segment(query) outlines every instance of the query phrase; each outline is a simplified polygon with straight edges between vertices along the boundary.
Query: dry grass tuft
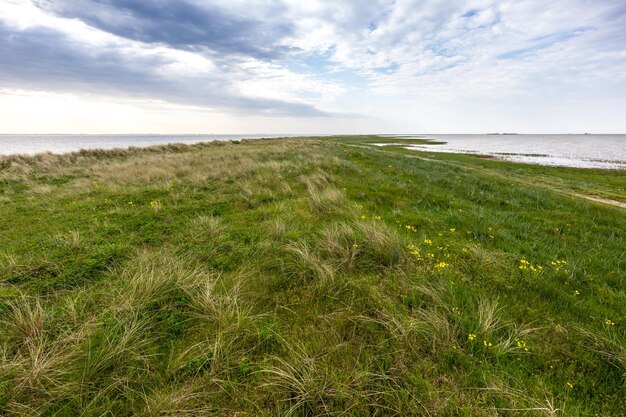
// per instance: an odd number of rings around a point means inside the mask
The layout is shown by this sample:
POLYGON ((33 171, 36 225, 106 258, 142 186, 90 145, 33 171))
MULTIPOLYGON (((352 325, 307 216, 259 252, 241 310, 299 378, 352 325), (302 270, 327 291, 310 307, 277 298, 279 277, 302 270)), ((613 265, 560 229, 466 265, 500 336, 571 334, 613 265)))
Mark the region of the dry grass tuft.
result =
POLYGON ((610 332, 606 335, 602 335, 591 331, 582 327, 578 327, 574 330, 582 337, 582 343, 585 348, 599 356, 605 362, 623 371, 626 371, 626 346, 620 342, 619 338, 612 332, 610 332))
POLYGON ((258 372, 264 377, 263 387, 269 389, 273 398, 278 402, 277 409, 281 415, 333 415, 339 410, 343 410, 343 414, 354 415, 404 415, 411 410, 422 409, 422 405, 408 392, 401 387, 394 379, 383 373, 367 371, 356 368, 340 372, 327 364, 328 357, 341 346, 332 347, 327 353, 315 356, 308 353, 305 347, 297 342, 282 341, 289 351, 285 357, 272 357, 270 363, 258 372))
POLYGON ((312 209, 319 213, 334 213, 342 207, 346 201, 346 197, 342 192, 331 185, 331 180, 327 175, 320 173, 316 173, 302 179, 302 181, 306 187, 310 205, 312 209))
POLYGON ((362 245, 361 249, 365 256, 369 257, 376 267, 393 267, 401 265, 406 259, 405 241, 397 232, 382 221, 363 221, 357 223, 356 228, 362 240, 362 245))
POLYGON ((231 284, 224 283, 223 276, 218 275, 190 281, 183 287, 183 291, 187 294, 190 300, 191 316, 201 323, 208 323, 216 326, 221 329, 233 328, 239 329, 244 327, 256 318, 253 314, 254 306, 245 300, 243 293, 244 280, 247 274, 240 272, 231 277, 231 284))
POLYGON ((316 243, 323 257, 331 261, 337 269, 345 269, 350 270, 353 268, 358 255, 361 251, 358 238, 354 230, 350 225, 343 223, 334 223, 321 231, 320 235, 316 243))
POLYGON ((284 410, 284 415, 288 416, 295 415, 321 415, 331 411, 330 404, 349 394, 346 390, 340 391, 333 383, 332 378, 321 364, 321 358, 311 357, 301 346, 286 344, 291 347, 289 359, 273 356, 273 364, 260 371, 266 378, 265 386, 269 388, 280 401, 286 402, 288 408, 284 410))
POLYGON ((192 220, 189 224, 189 233, 188 242, 192 244, 196 249, 202 253, 204 257, 211 258, 215 257, 227 250, 230 244, 230 240, 228 237, 228 232, 224 225, 222 220, 218 217, 210 215, 199 215, 192 220))
POLYGON ((192 282, 207 279, 211 276, 204 271, 189 267, 187 261, 173 255, 166 251, 160 251, 154 252, 144 251, 139 253, 135 259, 121 271, 120 279, 126 284, 117 290, 117 308, 121 311, 141 311, 150 305, 167 299, 173 293, 192 282))
POLYGON ((67 248, 75 249, 80 247, 83 239, 79 231, 75 229, 73 229, 66 233, 56 232, 52 235, 53 240, 60 246, 67 248))
POLYGON ((36 297, 32 299, 24 295, 7 303, 8 310, 8 314, 0 316, 0 326, 4 331, 1 338, 11 340, 21 344, 26 344, 44 336, 48 317, 48 312, 42 307, 40 299, 36 297))
POLYGON ((109 386, 103 390, 105 392, 123 382, 124 375, 144 373, 148 368, 151 356, 149 347, 154 341, 154 336, 150 329, 150 319, 133 314, 111 316, 97 328, 81 347, 80 355, 74 365, 81 374, 81 390, 85 395, 89 394, 92 385, 99 381, 109 386))
POLYGON ((305 282, 316 281, 320 283, 326 283, 334 281, 335 272, 334 268, 328 263, 316 255, 305 243, 300 242, 298 243, 291 243, 285 246, 284 250, 287 256, 283 261, 283 272, 289 276, 297 279, 301 282, 305 282))
POLYGON ((215 408, 199 407, 197 404, 202 397, 201 392, 193 387, 185 386, 178 388, 172 388, 168 387, 160 390, 156 390, 142 395, 145 405, 142 415, 149 417, 168 417, 209 415, 217 410, 215 408))

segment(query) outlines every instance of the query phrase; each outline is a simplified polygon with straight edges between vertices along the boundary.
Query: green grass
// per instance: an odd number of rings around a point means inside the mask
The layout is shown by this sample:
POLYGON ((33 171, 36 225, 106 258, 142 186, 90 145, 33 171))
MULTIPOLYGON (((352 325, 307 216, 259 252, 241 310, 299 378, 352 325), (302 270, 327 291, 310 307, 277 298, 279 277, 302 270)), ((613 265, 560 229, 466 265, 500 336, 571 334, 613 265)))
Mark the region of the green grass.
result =
POLYGON ((370 416, 405 415, 446 416, 621 416, 626 406, 626 212, 621 208, 588 201, 577 194, 626 201, 624 172, 571 169, 508 163, 471 156, 407 151, 399 147, 371 147, 378 137, 334 137, 266 140, 108 151, 85 151, 61 156, 3 157, 0 164, 0 414, 65 416, 138 415, 308 416, 319 415, 370 416))

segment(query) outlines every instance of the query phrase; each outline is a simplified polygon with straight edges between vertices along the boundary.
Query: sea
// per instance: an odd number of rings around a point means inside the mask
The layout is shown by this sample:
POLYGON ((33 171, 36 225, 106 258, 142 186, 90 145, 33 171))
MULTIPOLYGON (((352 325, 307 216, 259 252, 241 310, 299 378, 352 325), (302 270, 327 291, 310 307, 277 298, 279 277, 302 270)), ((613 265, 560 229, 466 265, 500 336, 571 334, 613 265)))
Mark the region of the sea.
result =
POLYGON ((173 143, 192 144, 204 142, 283 137, 295 135, 275 134, 209 134, 175 135, 141 134, 112 135, 106 134, 93 135, 85 134, 31 134, 27 135, 5 134, 0 134, 0 155, 23 154, 31 155, 44 152, 63 153, 78 151, 82 149, 107 149, 137 147, 146 147, 173 143))
MULTIPOLYGON (((568 134, 563 135, 533 134, 503 134, 471 135, 421 134, 419 135, 384 135, 398 138, 398 143, 402 143, 402 139, 411 139, 416 138, 430 140, 433 144, 407 145, 407 148, 423 151, 461 153, 485 155, 505 160, 535 164, 574 167, 626 170, 626 135, 568 134)), ((0 134, 0 155, 21 154, 33 154, 45 152, 62 153, 77 151, 81 149, 105 149, 149 146, 172 143, 190 144, 203 142, 295 136, 280 134, 242 134, 168 135, 145 134, 127 135, 69 135, 65 134, 45 135, 22 135, 0 134)))
POLYGON ((407 146, 406 148, 423 151, 472 154, 485 155, 504 160, 544 165, 572 167, 626 170, 626 135, 622 134, 601 135, 595 134, 489 134, 482 135, 443 134, 434 134, 430 135, 384 135, 407 139, 426 139, 434 143, 407 146), (438 142, 443 144, 434 144, 438 142))

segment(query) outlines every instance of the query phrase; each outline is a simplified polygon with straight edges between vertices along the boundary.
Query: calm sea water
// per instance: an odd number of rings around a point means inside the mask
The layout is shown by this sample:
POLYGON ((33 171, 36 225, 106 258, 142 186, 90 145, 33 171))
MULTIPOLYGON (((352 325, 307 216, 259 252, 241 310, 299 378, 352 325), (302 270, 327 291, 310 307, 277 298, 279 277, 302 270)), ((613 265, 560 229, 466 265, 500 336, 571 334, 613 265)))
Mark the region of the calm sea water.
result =
POLYGON ((626 135, 403 135, 402 138, 423 138, 447 143, 436 145, 436 144, 408 146, 408 148, 428 151, 490 155, 501 159, 535 164, 590 168, 615 169, 626 169, 626 135))
POLYGON ((249 138, 283 137, 287 135, 265 135, 261 134, 243 135, 8 135, 0 135, 0 155, 19 154, 34 154, 44 152, 63 153, 75 151, 82 149, 105 149, 133 147, 145 147, 155 145, 171 143, 181 143, 190 144, 202 142, 237 140, 249 138))

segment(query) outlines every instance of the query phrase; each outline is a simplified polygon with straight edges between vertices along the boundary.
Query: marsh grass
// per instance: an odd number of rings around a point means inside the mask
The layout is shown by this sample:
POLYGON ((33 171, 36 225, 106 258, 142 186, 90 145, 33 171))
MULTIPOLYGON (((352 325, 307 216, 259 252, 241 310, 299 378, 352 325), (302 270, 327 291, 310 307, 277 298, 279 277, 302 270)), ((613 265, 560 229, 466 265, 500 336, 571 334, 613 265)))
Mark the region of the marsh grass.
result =
POLYGON ((620 195, 625 180, 617 174, 509 164, 461 155, 412 153, 398 148, 370 148, 376 137, 337 137, 264 140, 71 153, 0 157, 0 415, 191 415, 496 416, 621 416, 625 407, 624 250, 626 219, 622 210, 565 195, 596 187, 600 194, 620 195))

